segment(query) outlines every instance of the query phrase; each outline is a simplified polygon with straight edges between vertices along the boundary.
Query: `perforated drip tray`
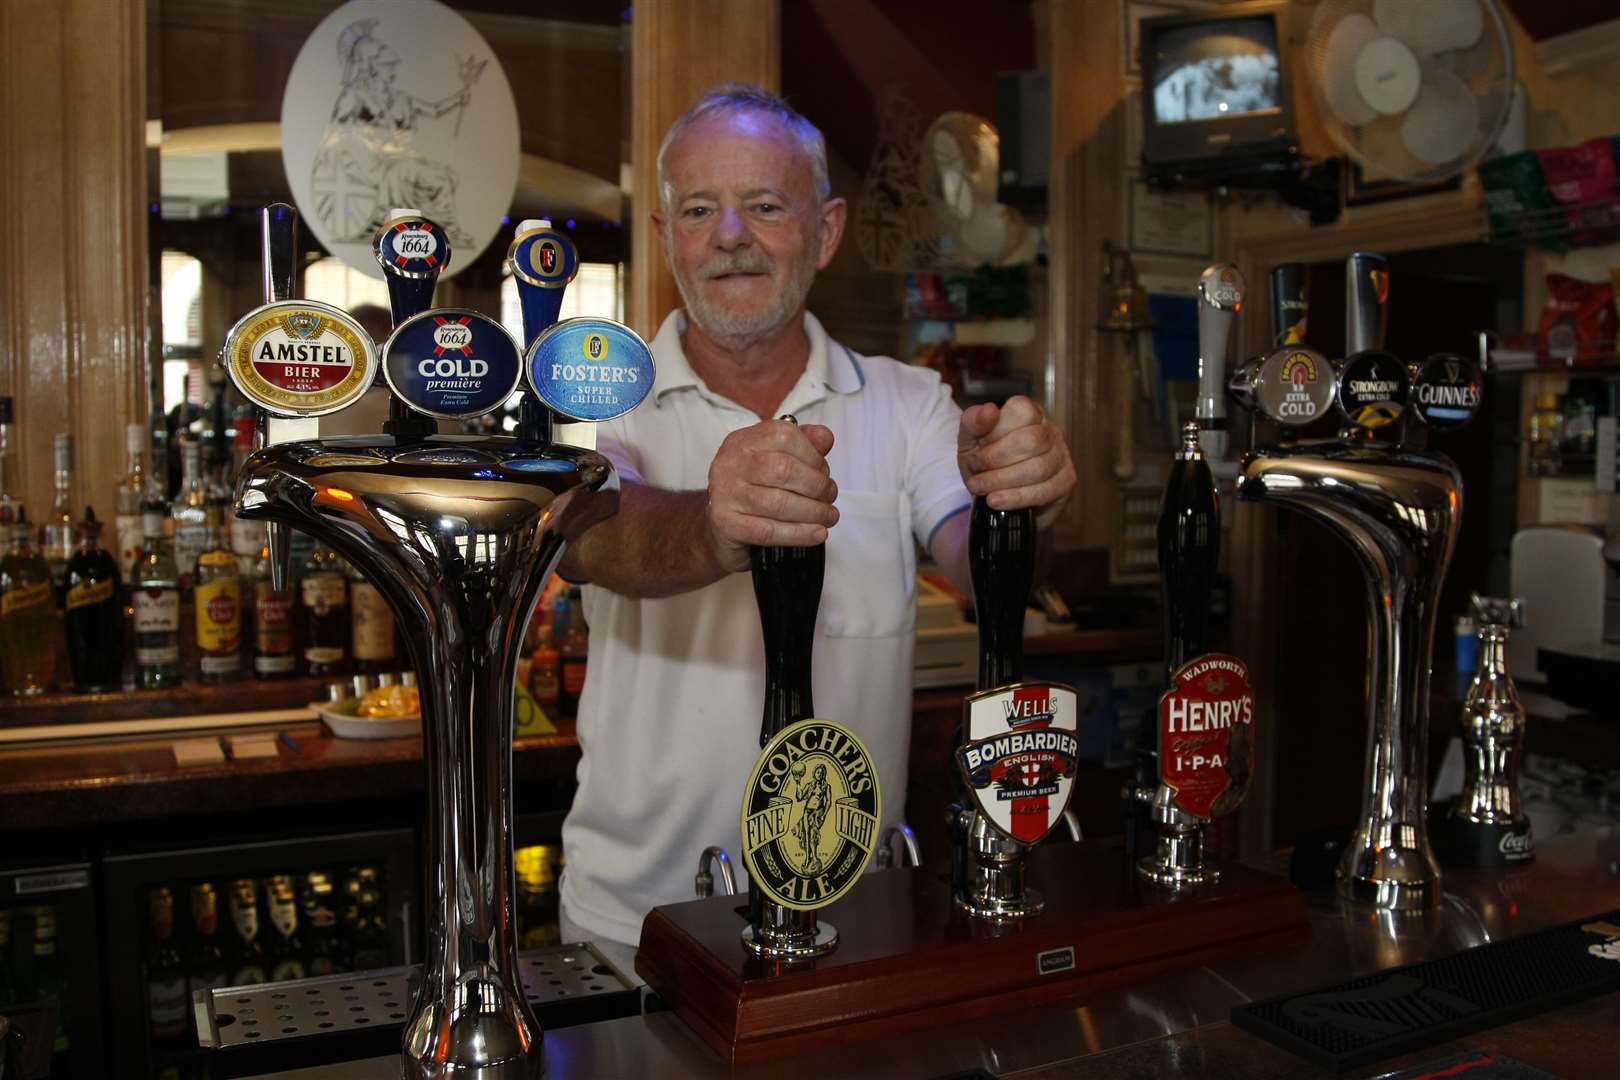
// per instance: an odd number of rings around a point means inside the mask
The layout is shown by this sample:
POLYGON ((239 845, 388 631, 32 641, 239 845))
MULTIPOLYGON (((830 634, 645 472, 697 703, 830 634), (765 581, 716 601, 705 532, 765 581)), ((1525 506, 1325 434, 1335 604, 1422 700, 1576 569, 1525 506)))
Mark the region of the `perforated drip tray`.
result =
MULTIPOLYGON (((218 1076, 246 1076, 279 1068, 284 1060, 313 1065, 396 1050, 420 982, 420 966, 400 967, 198 992, 192 997, 200 1046, 229 1067, 218 1076)), ((638 1014, 640 995, 592 945, 578 942, 519 953, 519 968, 527 999, 544 1029, 638 1014)))

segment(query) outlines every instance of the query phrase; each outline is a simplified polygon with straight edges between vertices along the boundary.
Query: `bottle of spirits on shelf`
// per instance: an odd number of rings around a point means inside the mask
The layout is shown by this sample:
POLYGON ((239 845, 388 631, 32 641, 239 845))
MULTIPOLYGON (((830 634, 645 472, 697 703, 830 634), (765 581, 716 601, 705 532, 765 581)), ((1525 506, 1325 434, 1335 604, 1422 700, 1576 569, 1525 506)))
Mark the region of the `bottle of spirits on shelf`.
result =
POLYGON ((236 986, 257 985, 268 981, 265 946, 262 938, 257 884, 251 879, 239 879, 233 883, 229 903, 231 918, 230 942, 227 954, 231 973, 230 984, 236 986))
POLYGON ((124 650, 124 624, 121 579, 115 559, 100 543, 102 525, 87 506, 83 520, 78 524, 78 547, 67 565, 65 581, 64 618, 69 659, 76 687, 86 691, 113 691, 119 686, 124 650))
MULTIPOLYGON (((251 579, 262 547, 267 543, 267 531, 264 523, 239 517, 233 511, 228 501, 225 510, 229 523, 231 547, 237 558, 240 571, 245 581, 251 579)), ((228 489, 240 471, 242 465, 251 453, 255 430, 253 418, 237 418, 236 434, 225 480, 228 489)))
POLYGON ((238 678, 241 668, 241 582, 234 553, 225 544, 216 509, 210 509, 210 518, 214 523, 211 546, 198 557, 194 601, 199 680, 206 683, 223 682, 238 678))
POLYGON ((188 999, 194 1000, 195 993, 200 990, 212 990, 228 985, 228 973, 219 925, 219 904, 218 895, 212 883, 204 882, 192 886, 190 895, 192 920, 188 974, 188 999))
MULTIPOLYGON (((4 394, 0 399, 0 511, 9 511, 9 520, 15 520, 15 504, 16 490, 11 486, 10 465, 10 431, 13 421, 13 398, 4 394)), ((1 543, 10 537, 0 537, 1 543)))
POLYGON ((35 695, 51 689, 55 683, 58 629, 54 589, 48 564, 32 544, 25 508, 20 502, 16 506, 17 519, 11 523, 11 546, 0 560, 0 660, 3 664, 6 684, 13 695, 35 695))
POLYGON ((208 493, 202 467, 202 447, 198 442, 188 441, 182 444, 182 482, 171 515, 175 523, 174 536, 174 559, 183 593, 189 593, 193 585, 197 558, 208 546, 208 493))
POLYGON ((317 543, 305 565, 299 585, 299 603, 301 615, 301 638, 305 672, 310 675, 325 675, 341 672, 345 666, 350 626, 346 580, 339 555, 325 544, 317 543))
POLYGON ((560 655, 552 640, 553 625, 547 624, 540 627, 539 643, 532 656, 530 668, 530 690, 538 705, 548 710, 556 710, 560 700, 560 655))
POLYGON ((395 620, 381 592, 352 565, 345 563, 349 586, 349 607, 351 618, 351 647, 355 671, 362 673, 377 673, 397 670, 395 620))
POLYGON ((254 631, 253 674, 260 679, 281 678, 293 675, 297 667, 294 639, 292 597, 289 589, 275 590, 271 580, 268 543, 262 545, 254 567, 252 608, 254 631))
MULTIPOLYGON (((587 674, 588 636, 579 594, 577 590, 571 588, 567 597, 567 622, 557 646, 560 659, 560 685, 559 707, 566 715, 576 715, 587 674)), ((561 619, 563 596, 558 596, 557 618, 561 619)))
POLYGON ((148 478, 146 467, 146 453, 149 440, 146 424, 137 423, 126 426, 126 449, 130 469, 116 489, 116 517, 115 522, 118 565, 122 581, 133 582, 135 567, 140 555, 143 539, 142 507, 147 494, 148 478))
POLYGON ((49 567, 52 580, 59 594, 63 587, 67 564, 74 554, 75 544, 76 522, 72 504, 72 486, 73 460, 71 435, 63 433, 55 435, 53 442, 53 455, 55 475, 54 501, 51 511, 42 528, 42 552, 49 567))
POLYGON ((175 900, 172 890, 166 886, 154 889, 149 894, 149 926, 144 967, 147 992, 147 1011, 153 1048, 161 1052, 177 1050, 185 1044, 189 1014, 185 965, 175 938, 175 900))
POLYGON ((177 686, 181 681, 180 646, 180 590, 177 569, 171 548, 174 525, 161 501, 153 500, 146 505, 143 517, 143 556, 138 567, 134 587, 134 612, 136 685, 143 690, 177 686))

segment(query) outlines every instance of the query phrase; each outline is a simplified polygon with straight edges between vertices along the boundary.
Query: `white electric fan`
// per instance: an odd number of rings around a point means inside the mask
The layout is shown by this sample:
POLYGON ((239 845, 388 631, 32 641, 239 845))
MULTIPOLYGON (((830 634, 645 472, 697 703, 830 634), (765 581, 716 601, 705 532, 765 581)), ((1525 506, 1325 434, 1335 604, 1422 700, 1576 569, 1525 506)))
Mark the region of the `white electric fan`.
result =
POLYGON ((1419 182, 1447 179, 1473 166, 1491 149, 1508 118, 1514 77, 1512 49, 1497 0, 1322 0, 1311 18, 1305 44, 1305 61, 1318 109, 1333 141, 1365 170, 1369 178, 1419 182))

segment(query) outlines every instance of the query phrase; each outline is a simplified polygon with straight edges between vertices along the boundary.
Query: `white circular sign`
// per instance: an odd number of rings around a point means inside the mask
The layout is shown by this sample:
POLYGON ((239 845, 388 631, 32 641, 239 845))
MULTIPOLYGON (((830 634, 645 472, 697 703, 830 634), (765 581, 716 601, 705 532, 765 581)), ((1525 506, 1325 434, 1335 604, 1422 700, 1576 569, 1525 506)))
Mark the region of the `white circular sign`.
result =
POLYGON ((444 277, 471 264, 496 235, 511 204, 518 172, 520 141, 515 102, 503 68, 486 41, 464 17, 436 0, 350 0, 324 19, 303 46, 289 76, 282 107, 282 155, 289 185, 302 215, 324 247, 370 277, 382 277, 372 247, 373 235, 393 207, 410 207, 443 228, 457 255, 444 277))

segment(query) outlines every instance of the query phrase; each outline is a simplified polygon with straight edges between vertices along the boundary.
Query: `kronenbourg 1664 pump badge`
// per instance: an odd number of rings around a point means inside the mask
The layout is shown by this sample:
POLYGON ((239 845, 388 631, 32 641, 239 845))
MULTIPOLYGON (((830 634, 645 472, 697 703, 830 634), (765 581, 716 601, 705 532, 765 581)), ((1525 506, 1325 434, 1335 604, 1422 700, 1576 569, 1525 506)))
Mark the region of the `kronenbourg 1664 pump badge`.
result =
POLYGON ((1077 697, 1075 689, 1056 683, 1030 682, 1009 685, 971 695, 964 702, 968 741, 957 750, 958 765, 979 811, 997 830, 1011 838, 1032 845, 1042 840, 1066 810, 1072 791, 1079 751, 1077 697))
POLYGON ((883 812, 876 765, 859 737, 847 727, 828 720, 806 719, 785 727, 763 748, 745 790, 741 823, 743 858, 751 879, 768 899, 784 907, 800 910, 822 908, 842 896, 860 877, 877 842, 883 812))
POLYGON ((353 403, 371 387, 376 371, 375 345, 362 326, 341 309, 313 301, 291 300, 266 304, 244 315, 228 332, 225 343, 225 367, 235 387, 250 401, 277 415, 314 417, 337 411, 353 403))
POLYGON ((1158 711, 1160 781, 1173 792, 1173 805, 1187 813, 1205 819, 1235 810, 1247 792, 1254 766, 1254 701, 1246 664, 1234 656, 1208 653, 1189 662, 1174 673, 1171 688, 1161 696, 1158 711))

